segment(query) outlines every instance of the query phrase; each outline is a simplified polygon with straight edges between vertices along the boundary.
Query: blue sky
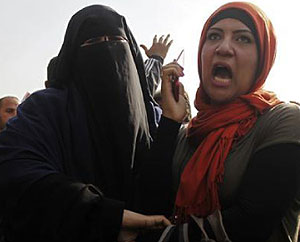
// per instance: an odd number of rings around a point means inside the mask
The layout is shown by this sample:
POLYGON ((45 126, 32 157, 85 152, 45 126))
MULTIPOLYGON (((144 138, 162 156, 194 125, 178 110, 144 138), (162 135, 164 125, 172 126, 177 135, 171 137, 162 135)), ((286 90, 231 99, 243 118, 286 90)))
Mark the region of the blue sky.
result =
MULTIPOLYGON (((21 99, 27 91, 31 93, 37 90, 42 89, 46 78, 46 68, 50 59, 57 54, 61 46, 68 21, 73 14, 83 7, 93 4, 102 4, 110 6, 125 17, 138 43, 150 46, 154 35, 170 34, 174 40, 165 62, 169 62, 176 57, 183 48, 185 49, 184 63, 185 71, 185 77, 181 79, 193 103, 195 92, 199 84, 197 69, 197 50, 199 38, 204 21, 216 8, 228 1, 220 0, 154 0, 150 1, 138 0, 106 0, 100 1, 78 0, 25 0, 19 1, 12 0, 2 3, 0 10, 0 97, 8 94, 17 96, 21 99)), ((264 0, 256 0, 252 2, 262 8, 272 21, 278 38, 278 48, 276 61, 267 81, 266 89, 275 91, 281 99, 300 101, 300 79, 297 72, 300 54, 300 48, 299 19, 295 0, 278 1, 264 0)))

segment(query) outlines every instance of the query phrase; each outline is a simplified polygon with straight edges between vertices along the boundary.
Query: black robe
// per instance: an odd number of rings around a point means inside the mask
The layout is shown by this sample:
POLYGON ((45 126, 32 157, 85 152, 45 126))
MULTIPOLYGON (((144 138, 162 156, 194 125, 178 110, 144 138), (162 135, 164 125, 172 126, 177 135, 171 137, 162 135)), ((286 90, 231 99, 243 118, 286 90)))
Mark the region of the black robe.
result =
POLYGON ((145 74, 143 61, 137 45, 123 17, 108 7, 95 5, 83 9, 74 15, 69 23, 62 48, 58 56, 52 80, 48 83, 51 88, 34 93, 19 107, 17 116, 8 123, 7 128, 0 135, 0 214, 4 214, 4 230, 7 241, 115 241, 119 232, 124 208, 134 208, 134 181, 139 165, 147 155, 156 129, 155 105, 149 91, 145 74), (90 45, 82 46, 87 40, 107 36, 107 41, 94 42, 90 45))

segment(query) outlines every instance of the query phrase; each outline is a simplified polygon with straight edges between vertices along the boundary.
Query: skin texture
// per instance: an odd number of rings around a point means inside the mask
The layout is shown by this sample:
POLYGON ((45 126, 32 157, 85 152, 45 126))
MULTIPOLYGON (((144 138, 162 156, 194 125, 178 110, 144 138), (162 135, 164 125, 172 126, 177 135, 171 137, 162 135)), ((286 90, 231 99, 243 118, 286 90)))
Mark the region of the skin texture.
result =
POLYGON ((16 116, 17 111, 17 107, 19 103, 18 99, 13 97, 7 97, 3 99, 2 100, 0 104, 0 131, 4 129, 5 125, 9 119, 15 116, 16 116))
POLYGON ((218 21, 215 25, 211 26, 207 33, 206 40, 203 47, 201 55, 202 67, 202 81, 203 87, 211 102, 216 104, 229 102, 241 95, 248 93, 253 83, 255 76, 258 60, 257 48, 254 37, 249 28, 239 20, 229 18, 218 21), (217 65, 227 66, 232 72, 232 77, 216 77, 213 72, 214 68, 217 65))

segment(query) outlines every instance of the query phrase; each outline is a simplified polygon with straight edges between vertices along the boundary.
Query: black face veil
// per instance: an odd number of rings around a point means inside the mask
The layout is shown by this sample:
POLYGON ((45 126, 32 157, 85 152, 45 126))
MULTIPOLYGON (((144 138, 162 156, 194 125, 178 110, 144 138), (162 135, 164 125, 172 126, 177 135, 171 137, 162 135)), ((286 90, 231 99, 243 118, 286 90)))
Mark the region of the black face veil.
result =
POLYGON ((49 85, 62 87, 75 86, 83 101, 87 116, 89 128, 96 155, 94 167, 98 167, 100 171, 97 182, 107 195, 117 198, 123 198, 130 181, 128 177, 130 170, 136 160, 137 151, 146 149, 150 142, 150 138, 155 126, 153 108, 150 101, 152 100, 147 87, 143 61, 137 45, 126 23, 125 18, 106 6, 94 5, 85 8, 76 13, 70 20, 66 33, 63 45, 57 59, 54 82, 49 85))

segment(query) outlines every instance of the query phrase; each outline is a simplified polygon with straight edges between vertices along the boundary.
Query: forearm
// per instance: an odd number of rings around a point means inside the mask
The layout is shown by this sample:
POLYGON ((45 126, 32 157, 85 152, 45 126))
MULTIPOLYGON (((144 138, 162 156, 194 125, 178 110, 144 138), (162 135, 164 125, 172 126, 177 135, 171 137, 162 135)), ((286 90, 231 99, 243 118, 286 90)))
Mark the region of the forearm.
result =
POLYGON ((181 124, 164 117, 162 117, 157 133, 157 136, 151 148, 150 154, 143 164, 139 173, 139 193, 142 211, 148 214, 160 214, 169 215, 171 211, 172 195, 171 197, 172 187, 172 159, 175 147, 177 134, 181 124))

